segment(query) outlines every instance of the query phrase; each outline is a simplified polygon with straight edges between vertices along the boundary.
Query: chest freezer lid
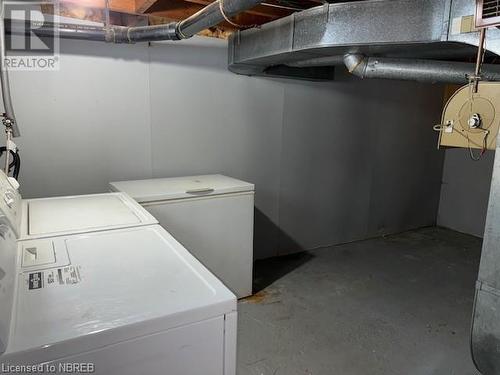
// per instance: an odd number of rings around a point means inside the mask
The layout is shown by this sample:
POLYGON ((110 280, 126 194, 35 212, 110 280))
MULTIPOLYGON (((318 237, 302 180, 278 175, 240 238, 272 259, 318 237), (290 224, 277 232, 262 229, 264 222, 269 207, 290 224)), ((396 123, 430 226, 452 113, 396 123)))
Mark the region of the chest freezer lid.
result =
POLYGON ((125 192, 137 201, 141 203, 162 201, 166 200, 190 198, 201 196, 217 195, 242 192, 253 192, 255 188, 253 184, 222 175, 202 175, 198 176, 193 176, 173 178, 161 178, 141 180, 114 182, 110 183, 111 190, 116 191, 125 192))
POLYGON ((30 351, 29 360, 35 363, 68 356, 105 346, 223 315, 236 310, 236 297, 214 276, 165 230, 158 225, 55 238, 54 245, 67 248, 68 257, 78 276, 72 281, 61 284, 57 281, 51 284, 47 282, 39 289, 30 289, 30 274, 38 271, 32 270, 19 275, 15 320, 7 355, 30 351))
POLYGON ((156 224, 157 220, 135 201, 123 193, 100 194, 60 197, 24 200, 21 230, 21 239, 39 238, 60 235, 121 228, 144 225, 156 224))

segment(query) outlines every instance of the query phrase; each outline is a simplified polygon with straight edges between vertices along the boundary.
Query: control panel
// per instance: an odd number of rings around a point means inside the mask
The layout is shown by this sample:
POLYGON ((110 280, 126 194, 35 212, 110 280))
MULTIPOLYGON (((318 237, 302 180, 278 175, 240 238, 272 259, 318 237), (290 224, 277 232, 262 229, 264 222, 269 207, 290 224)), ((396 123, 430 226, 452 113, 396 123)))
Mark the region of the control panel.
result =
POLYGON ((22 266, 25 267, 41 266, 49 264, 52 264, 56 262, 56 257, 53 242, 49 240, 39 241, 38 243, 34 244, 25 243, 22 248, 22 266))
POLYGON ((4 172, 0 170, 0 215, 5 216, 11 227, 17 236, 19 233, 20 223, 21 217, 21 197, 15 185, 15 181, 11 181, 5 174, 4 172))
POLYGON ((31 272, 35 270, 40 270, 58 267, 65 267, 71 264, 69 257, 65 240, 61 238, 57 238, 53 239, 39 239, 22 241, 21 246, 21 256, 20 261, 23 272, 31 272))

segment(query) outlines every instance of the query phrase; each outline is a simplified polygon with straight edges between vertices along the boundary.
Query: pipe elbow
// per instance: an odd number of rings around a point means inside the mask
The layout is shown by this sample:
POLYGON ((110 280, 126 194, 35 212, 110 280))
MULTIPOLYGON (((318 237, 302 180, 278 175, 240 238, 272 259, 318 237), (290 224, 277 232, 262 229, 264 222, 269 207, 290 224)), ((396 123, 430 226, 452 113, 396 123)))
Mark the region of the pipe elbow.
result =
POLYGON ((178 27, 178 22, 172 22, 168 24, 149 26, 126 27, 120 26, 114 26, 106 30, 106 41, 114 43, 125 43, 132 44, 138 42, 146 42, 168 40, 178 40, 183 39, 182 35, 179 35, 177 25, 178 27))
POLYGON ((368 60, 364 55, 358 54, 348 54, 344 56, 344 64, 349 72, 350 73, 364 79, 367 66, 368 60))

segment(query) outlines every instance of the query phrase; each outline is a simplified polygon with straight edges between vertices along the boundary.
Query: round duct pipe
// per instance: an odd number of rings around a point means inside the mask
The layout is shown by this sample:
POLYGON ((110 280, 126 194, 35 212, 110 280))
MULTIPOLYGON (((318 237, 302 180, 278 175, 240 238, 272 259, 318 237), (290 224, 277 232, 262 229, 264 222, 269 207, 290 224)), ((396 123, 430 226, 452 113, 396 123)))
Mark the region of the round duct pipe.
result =
MULTIPOLYGON (((475 68, 475 64, 470 63, 428 60, 369 57, 358 54, 349 54, 344 57, 344 63, 349 72, 361 78, 373 78, 386 79, 407 80, 423 82, 464 84, 469 82, 469 77, 474 74, 475 68)), ((500 65, 487 64, 483 66, 482 75, 482 79, 486 81, 500 81, 500 65)))

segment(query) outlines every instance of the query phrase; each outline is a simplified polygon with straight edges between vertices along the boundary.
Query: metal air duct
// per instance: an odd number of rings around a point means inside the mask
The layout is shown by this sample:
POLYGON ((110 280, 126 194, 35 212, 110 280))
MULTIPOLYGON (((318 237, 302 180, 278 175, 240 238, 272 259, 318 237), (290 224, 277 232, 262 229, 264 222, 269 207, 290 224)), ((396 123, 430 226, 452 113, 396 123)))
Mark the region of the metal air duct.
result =
MULTIPOLYGON (((229 42, 229 70, 239 74, 269 76, 278 75, 286 77, 314 80, 333 80, 334 66, 343 65, 343 56, 347 54, 371 56, 380 60, 375 71, 365 71, 366 76, 387 73, 381 78, 402 79, 413 79, 427 81, 465 83, 464 75, 474 71, 467 66, 452 63, 458 61, 471 61, 475 58, 480 38, 473 26, 476 0, 370 0, 324 4, 263 25, 258 29, 238 31, 231 36, 229 42), (457 70, 453 75, 435 71, 447 69, 457 70), (449 61, 453 64, 446 67, 444 61, 449 61), (432 61, 439 62, 432 67, 432 61), (415 64, 410 63, 415 58, 415 64)), ((500 55, 500 29, 489 28, 486 40, 486 59, 500 55)), ((497 70, 492 68, 492 75, 486 79, 497 79, 497 70)))
MULTIPOLYGON (((361 78, 372 78, 387 79, 406 80, 435 83, 442 83, 465 84, 469 82, 469 77, 474 75, 475 64, 459 62, 426 60, 418 59, 404 59, 388 58, 368 57, 357 54, 349 54, 344 57, 345 65, 349 72, 361 78)), ((500 65, 483 65, 482 74, 483 80, 490 81, 500 81, 500 65)))

